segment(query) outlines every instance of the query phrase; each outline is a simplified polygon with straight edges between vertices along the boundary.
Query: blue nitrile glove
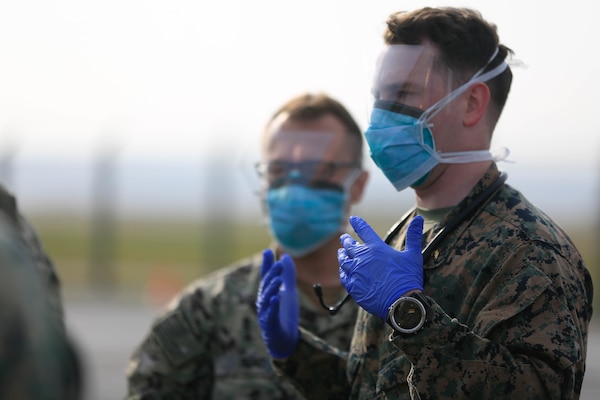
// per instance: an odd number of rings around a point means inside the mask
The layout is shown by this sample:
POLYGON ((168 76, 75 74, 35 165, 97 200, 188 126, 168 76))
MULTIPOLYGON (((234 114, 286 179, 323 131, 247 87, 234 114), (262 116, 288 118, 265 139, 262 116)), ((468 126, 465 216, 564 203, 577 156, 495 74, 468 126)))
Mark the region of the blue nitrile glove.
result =
POLYGON ((299 303, 296 286, 295 266, 290 256, 286 254, 278 261, 274 263, 274 253, 268 249, 263 252, 263 262, 261 268, 261 281, 256 302, 258 319, 264 341, 270 355, 274 358, 286 358, 292 354, 296 348, 299 340, 299 303))
POLYGON ((351 216, 350 223, 364 244, 357 243, 350 234, 343 234, 340 238, 343 248, 338 250, 338 259, 340 267, 340 276, 341 282, 356 303, 368 312, 387 320, 388 309, 394 301, 413 289, 423 290, 423 259, 421 251, 423 223, 423 217, 417 216, 410 222, 406 236, 406 245, 404 251, 398 251, 387 245, 367 223, 361 217, 351 216))

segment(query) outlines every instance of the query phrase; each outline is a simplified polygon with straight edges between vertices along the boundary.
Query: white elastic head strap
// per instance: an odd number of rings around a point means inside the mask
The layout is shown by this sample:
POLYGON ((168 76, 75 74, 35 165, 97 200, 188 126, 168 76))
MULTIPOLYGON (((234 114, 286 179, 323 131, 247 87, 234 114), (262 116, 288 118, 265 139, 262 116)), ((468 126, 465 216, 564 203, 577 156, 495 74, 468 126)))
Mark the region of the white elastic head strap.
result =
MULTIPOLYGON (((431 120, 434 116, 448 104, 466 91, 472 84, 485 82, 499 75, 505 71, 509 64, 504 61, 489 71, 484 73, 483 72, 487 67, 496 57, 499 49, 497 48, 486 64, 486 65, 476 72, 472 78, 464 84, 457 88, 426 110, 420 117, 418 122, 422 123, 427 126, 427 122, 431 120)), ((507 158, 509 151, 506 147, 502 147, 494 151, 493 155, 489 150, 482 150, 440 153, 426 146, 429 153, 441 163, 452 164, 457 164, 484 161, 492 160, 497 161, 502 161, 507 158)))
POLYGON ((491 152, 488 150, 480 150, 456 152, 438 153, 434 151, 428 150, 432 156, 438 160, 438 162, 448 164, 459 164, 492 160, 495 161, 505 161, 509 154, 509 149, 505 147, 501 147, 491 152))
POLYGON ((485 65, 481 69, 477 71, 471 79, 450 93, 426 110, 420 117, 418 122, 425 124, 428 120, 429 121, 443 108, 452 101, 461 95, 474 83, 482 83, 494 78, 504 72, 509 65, 504 61, 494 68, 484 73, 483 72, 492 61, 494 60, 498 53, 499 49, 497 47, 496 50, 485 65))

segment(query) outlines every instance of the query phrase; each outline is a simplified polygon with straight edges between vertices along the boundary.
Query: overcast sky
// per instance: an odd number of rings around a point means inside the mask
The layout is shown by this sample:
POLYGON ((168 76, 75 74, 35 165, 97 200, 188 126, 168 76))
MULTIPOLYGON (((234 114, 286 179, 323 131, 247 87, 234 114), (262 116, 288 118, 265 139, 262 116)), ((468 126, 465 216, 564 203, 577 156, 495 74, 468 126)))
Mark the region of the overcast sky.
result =
POLYGON ((85 158, 105 144, 120 148, 125 157, 173 160, 198 157, 205 151, 235 153, 253 148, 265 121, 280 103, 305 90, 323 90, 341 99, 366 128, 370 58, 380 44, 384 21, 390 12, 428 5, 465 5, 479 9, 485 17, 498 25, 500 37, 528 67, 515 70, 513 89, 497 131, 494 145, 510 147, 515 162, 595 165, 600 146, 597 112, 600 63, 594 40, 600 37, 600 29, 596 19, 598 6, 591 0, 553 2, 517 1, 472 1, 308 0, 298 1, 270 0, 170 1, 148 0, 57 1, 21 0, 0 2, 0 150, 16 148, 20 158, 42 157, 85 158))

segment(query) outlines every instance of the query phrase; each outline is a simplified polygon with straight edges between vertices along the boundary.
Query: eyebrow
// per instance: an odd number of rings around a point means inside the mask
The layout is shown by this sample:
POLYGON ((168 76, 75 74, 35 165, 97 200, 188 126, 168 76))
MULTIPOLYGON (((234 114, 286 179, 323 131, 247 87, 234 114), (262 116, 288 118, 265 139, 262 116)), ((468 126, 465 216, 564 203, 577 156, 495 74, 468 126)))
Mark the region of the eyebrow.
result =
POLYGON ((406 95, 417 93, 419 86, 409 81, 405 81, 401 83, 397 82, 392 82, 378 86, 373 89, 373 95, 379 94, 380 96, 383 92, 389 96, 392 95, 396 98, 399 93, 408 94, 406 95))
POLYGON ((412 82, 408 81, 405 81, 401 83, 395 82, 388 85, 382 86, 387 90, 388 90, 396 92, 414 92, 418 85, 416 85, 412 82))

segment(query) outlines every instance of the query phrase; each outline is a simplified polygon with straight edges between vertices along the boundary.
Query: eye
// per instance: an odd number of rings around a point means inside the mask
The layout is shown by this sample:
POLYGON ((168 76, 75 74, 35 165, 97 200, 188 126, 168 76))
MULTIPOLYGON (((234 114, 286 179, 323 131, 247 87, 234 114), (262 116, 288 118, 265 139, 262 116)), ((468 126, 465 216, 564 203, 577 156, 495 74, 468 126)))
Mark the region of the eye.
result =
POLYGON ((411 94, 408 90, 406 90, 403 88, 396 88, 396 90, 391 94, 394 102, 401 103, 403 104, 407 102, 407 100, 411 94))
POLYGON ((400 103, 405 103, 409 97, 412 93, 407 87, 407 85, 401 84, 391 84, 380 88, 377 99, 380 100, 395 102, 400 103))
POLYGON ((273 161, 275 162, 270 162, 267 167, 267 174, 270 179, 277 179, 287 175, 288 171, 289 171, 289 167, 286 163, 278 161, 273 161))
POLYGON ((398 91, 396 94, 395 99, 396 97, 396 102, 403 103, 405 99, 409 96, 408 92, 404 91, 398 91))
POLYGON ((320 180, 326 180, 330 179, 335 171, 335 164, 331 162, 323 162, 315 164, 314 169, 314 178, 320 180))
POLYGON ((373 98, 375 101, 380 99, 380 94, 381 96, 380 90, 376 89, 378 88, 374 88, 371 90, 371 94, 373 98))

